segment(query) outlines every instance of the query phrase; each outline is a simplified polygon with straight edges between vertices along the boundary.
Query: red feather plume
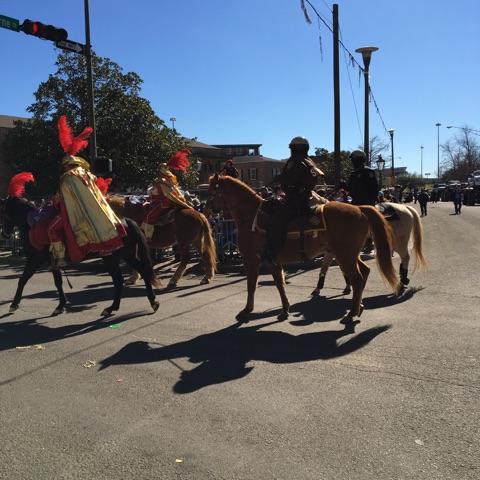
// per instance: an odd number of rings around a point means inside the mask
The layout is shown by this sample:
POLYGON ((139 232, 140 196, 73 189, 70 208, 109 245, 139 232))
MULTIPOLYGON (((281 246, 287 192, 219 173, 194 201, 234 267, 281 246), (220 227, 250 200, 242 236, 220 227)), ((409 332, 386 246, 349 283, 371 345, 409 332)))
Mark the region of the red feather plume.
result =
POLYGON ((190 164, 188 158, 189 152, 186 148, 178 151, 173 155, 170 158, 167 164, 168 167, 173 170, 179 170, 185 173, 190 164))
POLYGON ((62 115, 58 121, 59 140, 63 150, 68 155, 75 155, 89 145, 87 140, 93 130, 91 127, 86 127, 78 136, 74 137, 71 129, 67 122, 67 119, 65 115, 62 115))
POLYGON ((96 182, 96 184, 99 189, 104 196, 107 194, 109 188, 113 178, 109 178, 97 177, 96 182))
POLYGON ((9 183, 8 190, 8 195, 11 197, 22 197, 25 191, 25 187, 26 183, 30 182, 34 182, 34 177, 32 173, 28 172, 22 172, 12 177, 9 183))

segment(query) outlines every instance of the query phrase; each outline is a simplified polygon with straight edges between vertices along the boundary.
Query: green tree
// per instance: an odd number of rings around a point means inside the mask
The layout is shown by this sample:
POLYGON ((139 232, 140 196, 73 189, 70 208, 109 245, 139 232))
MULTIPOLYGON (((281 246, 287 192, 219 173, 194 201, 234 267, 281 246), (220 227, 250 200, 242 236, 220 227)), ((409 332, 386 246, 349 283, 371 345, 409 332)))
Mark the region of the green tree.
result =
MULTIPOLYGON (((114 187, 121 190, 130 187, 144 189, 155 177, 159 163, 164 162, 177 150, 185 147, 185 140, 169 127, 155 114, 148 101, 140 96, 142 81, 138 74, 131 72, 124 73, 121 67, 110 59, 92 55, 94 78, 98 155, 112 158, 114 166, 114 187)), ((88 122, 86 65, 84 56, 66 52, 59 54, 56 63, 57 71, 40 84, 34 95, 36 101, 26 109, 32 114, 32 120, 26 123, 19 122, 7 137, 5 144, 6 160, 17 170, 30 170, 37 176, 39 194, 52 193, 59 176, 59 166, 62 156, 57 137, 56 122, 60 115, 65 114, 75 132, 80 131, 88 122)), ((190 184, 195 182, 197 171, 193 165, 186 174, 180 175, 190 184)), ((88 159, 88 151, 83 151, 81 155, 88 159)))
MULTIPOLYGON (((328 150, 323 148, 316 148, 315 153, 319 166, 325 174, 325 180, 328 185, 335 185, 335 173, 334 156, 333 152, 328 152, 328 150)), ((350 151, 340 151, 340 179, 347 181, 353 169, 352 163, 349 159, 350 151)))

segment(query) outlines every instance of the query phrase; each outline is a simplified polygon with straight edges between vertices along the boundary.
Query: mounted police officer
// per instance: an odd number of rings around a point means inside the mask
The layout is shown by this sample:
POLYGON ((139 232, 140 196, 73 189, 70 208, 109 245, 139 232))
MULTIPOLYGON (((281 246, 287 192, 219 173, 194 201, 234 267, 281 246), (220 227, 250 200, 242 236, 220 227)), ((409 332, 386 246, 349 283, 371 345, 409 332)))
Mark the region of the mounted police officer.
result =
POLYGON ((267 243, 266 258, 272 263, 276 263, 276 258, 286 240, 288 223, 296 217, 301 216, 307 216, 309 212, 309 202, 312 191, 319 179, 323 178, 324 174, 308 156, 309 144, 305 137, 296 137, 291 140, 289 146, 291 154, 281 173, 274 178, 274 182, 280 184, 285 196, 281 201, 277 201, 276 207, 273 212, 267 232, 267 243))
MULTIPOLYGON (((376 176, 375 171, 365 165, 367 161, 366 153, 361 150, 354 150, 350 155, 350 159, 353 165, 354 169, 350 176, 348 183, 348 190, 352 199, 352 204, 357 205, 370 205, 374 206, 377 202, 379 191, 379 187, 376 176)), ((373 249, 373 244, 370 237, 368 238, 364 251, 366 253, 370 253, 373 249)))
POLYGON ((353 165, 354 170, 350 176, 348 183, 348 190, 352 198, 352 203, 355 205, 376 205, 379 189, 375 171, 365 165, 367 160, 366 155, 362 150, 354 150, 350 155, 350 159, 353 165))

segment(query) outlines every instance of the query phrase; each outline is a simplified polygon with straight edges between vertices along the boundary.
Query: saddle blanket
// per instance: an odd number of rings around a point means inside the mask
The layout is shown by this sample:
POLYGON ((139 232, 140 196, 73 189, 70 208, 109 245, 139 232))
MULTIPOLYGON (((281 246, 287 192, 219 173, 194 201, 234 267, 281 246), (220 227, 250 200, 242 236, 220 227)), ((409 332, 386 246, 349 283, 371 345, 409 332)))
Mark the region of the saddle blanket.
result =
MULTIPOLYGON (((307 220, 306 216, 301 216, 294 219, 288 224, 288 228, 287 239, 299 239, 301 235, 302 229, 305 238, 309 237, 316 238, 320 232, 326 231, 327 229, 323 211, 325 204, 320 204, 311 207, 311 212, 307 220)), ((268 219, 269 215, 262 211, 260 206, 254 219, 252 227, 252 232, 256 232, 265 233, 268 227, 268 219)))

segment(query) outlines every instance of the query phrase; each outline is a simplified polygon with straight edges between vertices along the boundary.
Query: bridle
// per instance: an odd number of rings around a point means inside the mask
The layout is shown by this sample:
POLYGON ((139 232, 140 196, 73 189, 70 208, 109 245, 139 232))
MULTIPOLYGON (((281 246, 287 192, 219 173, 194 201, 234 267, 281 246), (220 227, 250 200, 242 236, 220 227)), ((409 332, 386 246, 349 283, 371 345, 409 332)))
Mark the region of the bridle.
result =
POLYGON ((214 208, 212 206, 213 202, 221 200, 222 195, 219 190, 219 179, 217 179, 213 185, 214 185, 214 189, 209 192, 205 206, 207 212, 212 211, 216 213, 214 208))

